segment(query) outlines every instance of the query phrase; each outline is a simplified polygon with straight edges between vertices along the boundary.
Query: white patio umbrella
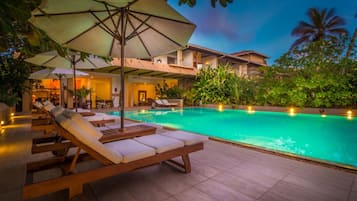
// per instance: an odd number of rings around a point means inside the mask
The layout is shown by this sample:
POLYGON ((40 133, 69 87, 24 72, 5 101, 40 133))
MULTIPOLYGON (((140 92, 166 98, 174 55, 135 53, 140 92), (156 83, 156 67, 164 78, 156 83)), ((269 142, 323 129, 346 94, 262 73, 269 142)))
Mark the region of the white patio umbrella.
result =
POLYGON ((167 4, 165 0, 60 0, 45 0, 39 7, 32 12, 31 23, 43 30, 54 40, 60 44, 66 47, 103 56, 119 57, 121 60, 121 94, 120 99, 121 105, 120 109, 121 115, 121 128, 123 128, 124 122, 124 57, 141 58, 149 58, 159 55, 172 52, 186 45, 196 26, 181 15, 167 4))
MULTIPOLYGON (((31 74, 30 73, 29 79, 41 80, 44 79, 54 79, 69 78, 73 77, 73 71, 72 69, 56 68, 47 68, 35 72, 31 74)), ((88 76, 88 73, 76 70, 75 72, 77 76, 88 76)))
MULTIPOLYGON (((71 73, 66 74, 68 79, 68 75, 72 74, 74 80, 73 84, 74 92, 74 97, 76 97, 76 83, 75 81, 77 73, 76 69, 93 69, 111 66, 111 62, 107 62, 102 59, 98 57, 93 55, 89 55, 88 57, 81 59, 81 55, 79 53, 71 51, 67 56, 63 57, 58 54, 57 51, 51 51, 38 54, 33 57, 25 59, 25 61, 39 66, 52 67, 58 67, 66 69, 72 69, 71 73)), ((75 109, 77 112, 77 104, 75 104, 75 109)))
MULTIPOLYGON (((63 91, 61 85, 62 87, 62 78, 70 78, 74 76, 73 70, 72 69, 56 68, 47 68, 35 72, 31 74, 30 73, 29 79, 39 80, 46 79, 59 79, 60 81, 60 92, 61 104, 63 104, 63 91)), ((78 76, 88 76, 88 73, 83 72, 81 71, 75 70, 75 74, 78 76)))

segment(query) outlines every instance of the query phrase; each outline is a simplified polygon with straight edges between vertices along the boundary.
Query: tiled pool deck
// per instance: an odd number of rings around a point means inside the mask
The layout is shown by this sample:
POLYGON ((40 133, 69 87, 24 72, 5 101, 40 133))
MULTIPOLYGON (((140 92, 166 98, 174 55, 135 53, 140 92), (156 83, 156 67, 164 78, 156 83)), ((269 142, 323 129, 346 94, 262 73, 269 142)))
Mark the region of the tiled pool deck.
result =
MULTIPOLYGON (((188 174, 184 174, 164 164, 149 167, 129 173, 91 183, 85 186, 83 200, 96 201, 112 201, 116 200, 125 201, 197 201, 236 200, 297 201, 303 201, 307 200, 316 201, 357 201, 357 174, 347 172, 285 158, 215 141, 208 141, 203 151, 191 154, 192 172, 188 174)), ((22 188, 25 178, 25 164, 30 159, 31 139, 37 133, 30 133, 29 119, 16 117, 15 122, 16 126, 8 126, 0 136, 0 200, 9 201, 21 200, 22 188)), ((35 199, 37 201, 66 200, 66 193, 63 191, 35 199)), ((95 165, 92 161, 85 164, 85 166, 95 165)), ((41 176, 48 176, 49 172, 44 172, 41 176)))

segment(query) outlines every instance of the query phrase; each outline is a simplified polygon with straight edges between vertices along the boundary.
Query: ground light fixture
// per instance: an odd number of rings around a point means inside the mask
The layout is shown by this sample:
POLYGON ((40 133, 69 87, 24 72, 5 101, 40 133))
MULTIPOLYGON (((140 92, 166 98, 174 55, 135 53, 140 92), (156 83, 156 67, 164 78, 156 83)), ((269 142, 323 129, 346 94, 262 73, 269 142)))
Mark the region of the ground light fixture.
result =
POLYGON ((223 106, 224 105, 220 104, 218 106, 218 111, 222 112, 223 110, 223 106))
POLYGON ((295 108, 291 107, 289 110, 289 115, 291 116, 295 116, 296 115, 295 110, 295 108))
POLYGON ((254 113, 255 111, 252 106, 248 106, 247 108, 247 112, 250 114, 254 113))
POLYGON ((347 112, 347 119, 352 120, 352 112, 353 111, 349 110, 347 112))

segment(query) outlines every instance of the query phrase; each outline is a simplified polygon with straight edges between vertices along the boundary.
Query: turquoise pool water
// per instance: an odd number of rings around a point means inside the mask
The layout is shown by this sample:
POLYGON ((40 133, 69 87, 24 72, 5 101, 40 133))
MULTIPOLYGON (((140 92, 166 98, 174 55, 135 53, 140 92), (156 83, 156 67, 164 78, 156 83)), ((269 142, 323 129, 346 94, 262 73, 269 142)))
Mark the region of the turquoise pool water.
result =
MULTIPOLYGON (((297 114, 291 117, 288 113, 274 112, 261 112, 257 111, 251 114, 243 110, 225 110, 220 113, 217 109, 201 108, 187 108, 180 110, 173 110, 169 109, 161 110, 129 111, 125 113, 127 118, 153 123, 223 139, 236 142, 240 142, 276 151, 286 152, 306 157, 349 166, 353 168, 357 168, 357 128, 356 117, 349 121, 346 117, 340 116, 331 116, 321 117, 320 115, 306 114, 297 114)), ((120 115, 114 112, 113 114, 120 115)))

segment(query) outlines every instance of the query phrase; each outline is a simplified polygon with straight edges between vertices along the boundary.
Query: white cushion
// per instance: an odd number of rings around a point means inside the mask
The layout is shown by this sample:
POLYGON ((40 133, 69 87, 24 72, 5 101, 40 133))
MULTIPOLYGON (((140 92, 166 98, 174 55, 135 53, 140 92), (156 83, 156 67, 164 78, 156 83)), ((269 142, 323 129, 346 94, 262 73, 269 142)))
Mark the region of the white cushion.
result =
POLYGON ((86 133, 97 139, 99 139, 104 135, 94 127, 91 123, 86 120, 79 114, 76 114, 72 116, 71 120, 72 120, 86 133))
POLYGON ((84 130, 80 127, 73 121, 69 119, 62 115, 58 115, 55 120, 64 128, 69 132, 79 141, 87 146, 91 148, 104 157, 109 160, 116 164, 120 163, 123 159, 123 156, 119 153, 107 148, 100 142, 97 139, 83 131, 84 130))
POLYGON ((71 110, 67 109, 65 109, 62 114, 68 118, 72 118, 74 115, 79 114, 71 110))
POLYGON ((36 108, 40 109, 44 106, 43 105, 41 102, 37 101, 33 104, 36 108))
POLYGON ((57 106, 50 111, 53 116, 55 117, 59 115, 64 112, 65 109, 61 106, 57 106))
POLYGON ((172 138, 177 139, 183 141, 185 145, 191 145, 206 141, 208 140, 208 137, 183 131, 177 130, 179 131, 170 131, 163 133, 159 134, 161 135, 172 138))
POLYGON ((156 102, 155 103, 160 105, 164 103, 159 99, 154 101, 156 102))
POLYGON ((49 112, 56 107, 51 103, 51 102, 47 100, 48 101, 46 101, 43 103, 45 110, 49 112))
POLYGON ((136 141, 151 147, 155 149, 157 153, 161 153, 167 151, 179 148, 184 146, 184 144, 183 142, 176 139, 167 137, 162 135, 154 134, 152 135, 145 136, 134 138, 135 142, 136 141))
POLYGON ((167 99, 162 99, 161 102, 166 105, 170 105, 170 104, 167 99))
POLYGON ((123 160, 122 161, 123 163, 127 163, 133 161, 148 157, 155 155, 155 149, 135 141, 131 139, 126 139, 128 140, 113 141, 115 142, 106 143, 105 146, 106 147, 114 152, 119 153, 123 156, 123 160))

